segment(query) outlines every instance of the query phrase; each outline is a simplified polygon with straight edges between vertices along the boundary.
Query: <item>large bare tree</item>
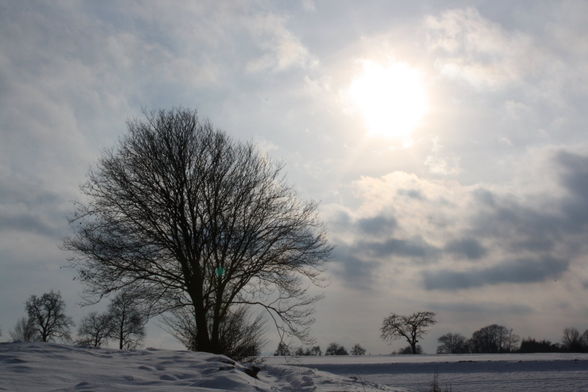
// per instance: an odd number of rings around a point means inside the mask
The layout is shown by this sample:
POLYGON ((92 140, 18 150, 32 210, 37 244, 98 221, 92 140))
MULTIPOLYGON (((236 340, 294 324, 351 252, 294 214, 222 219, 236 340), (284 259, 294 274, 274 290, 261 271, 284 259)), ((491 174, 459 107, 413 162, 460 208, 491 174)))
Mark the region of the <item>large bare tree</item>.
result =
POLYGON ((222 353, 222 324, 235 306, 258 305, 267 310, 280 330, 304 338, 312 321, 312 305, 317 298, 308 295, 306 281, 319 282, 322 265, 331 250, 318 217, 316 203, 301 201, 283 179, 281 168, 257 152, 253 145, 236 142, 198 117, 195 111, 177 109, 147 114, 144 119, 128 122, 128 133, 115 148, 106 153, 89 175, 88 181, 82 188, 86 200, 80 203, 71 222, 76 234, 65 242, 65 247, 78 253, 73 263, 90 292, 99 296, 127 287, 142 291, 147 299, 157 305, 157 311, 183 308, 189 311, 197 328, 194 349, 222 353))
POLYGON ((409 343, 412 353, 413 354, 417 354, 417 344, 427 331, 427 328, 433 325, 437 322, 435 319, 435 313, 427 311, 420 311, 407 316, 395 314, 393 313, 384 319, 381 329, 381 338, 388 341, 403 338, 409 343))

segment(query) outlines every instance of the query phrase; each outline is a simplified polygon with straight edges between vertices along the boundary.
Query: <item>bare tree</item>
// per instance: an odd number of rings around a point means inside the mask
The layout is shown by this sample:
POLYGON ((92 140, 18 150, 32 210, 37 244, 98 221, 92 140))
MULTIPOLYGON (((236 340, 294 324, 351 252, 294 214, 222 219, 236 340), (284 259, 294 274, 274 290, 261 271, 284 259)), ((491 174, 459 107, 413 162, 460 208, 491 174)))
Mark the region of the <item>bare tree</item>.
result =
POLYGON ((30 342, 37 340, 36 333, 33 327, 28 318, 24 317, 19 319, 16 324, 14 328, 10 333, 10 335, 13 341, 30 342))
POLYGON ((101 347, 113 333, 112 328, 113 330, 112 316, 106 313, 100 315, 96 312, 92 312, 81 320, 78 332, 79 337, 78 344, 87 345, 94 347, 101 347))
POLYGON ((437 353, 442 354, 454 354, 465 353, 468 351, 468 347, 466 339, 463 335, 456 333, 447 333, 438 338, 438 341, 440 344, 437 349, 437 353))
POLYGON ((32 295, 26 303, 26 308, 28 315, 28 323, 30 328, 35 331, 35 334, 41 341, 46 342, 58 338, 66 340, 70 340, 70 327, 73 326, 73 320, 64 314, 65 304, 60 293, 51 291, 39 297, 32 295))
POLYGON ((111 338, 118 342, 119 349, 124 350, 135 349, 141 342, 145 334, 144 327, 148 319, 148 315, 139 307, 137 295, 130 291, 122 291, 116 295, 110 304, 107 315, 111 322, 109 338, 111 338))
POLYGON ((322 356, 322 351, 320 347, 321 346, 314 346, 307 350, 307 355, 316 356, 322 356))
POLYGON ((364 355, 366 354, 366 350, 360 345, 359 344, 355 344, 352 348, 351 351, 351 355, 355 355, 357 356, 364 355))
POLYGON ((348 353, 344 346, 340 345, 337 343, 332 343, 331 342, 325 351, 325 355, 348 355, 348 353))
POLYGON ((583 352, 583 347, 582 337, 579 331, 575 328, 565 328, 563 332, 562 343, 563 346, 566 351, 575 352, 583 352))
POLYGON ((413 354, 417 354, 417 344, 426 332, 427 328, 435 324, 435 313, 426 311, 424 312, 417 312, 407 316, 399 315, 392 313, 391 315, 384 319, 381 329, 381 338, 388 341, 404 338, 409 344, 413 354))
POLYGON ((482 328, 474 332, 470 341, 471 351, 477 353, 499 353, 515 351, 520 338, 515 334, 514 334, 512 329, 497 324, 493 324, 482 328))
POLYGON ((290 347, 284 342, 280 342, 275 352, 274 351, 274 356, 288 356, 292 355, 292 353, 290 347))
POLYGON ((312 304, 319 298, 308 295, 304 279, 316 284, 324 262, 331 250, 318 217, 315 203, 302 202, 282 178, 281 168, 259 154, 252 145, 237 143, 208 123, 200 121, 194 111, 172 110, 148 114, 144 120, 128 122, 129 132, 118 147, 106 154, 91 173, 82 190, 88 201, 79 205, 71 223, 77 234, 64 242, 65 247, 76 252, 78 257, 73 261, 81 280, 88 284, 89 292, 100 296, 127 286, 142 287, 161 312, 183 306, 190 312, 197 327, 194 350, 222 352, 221 327, 232 306, 239 304, 261 306, 269 312, 281 335, 288 332, 304 340, 312 319, 312 304))

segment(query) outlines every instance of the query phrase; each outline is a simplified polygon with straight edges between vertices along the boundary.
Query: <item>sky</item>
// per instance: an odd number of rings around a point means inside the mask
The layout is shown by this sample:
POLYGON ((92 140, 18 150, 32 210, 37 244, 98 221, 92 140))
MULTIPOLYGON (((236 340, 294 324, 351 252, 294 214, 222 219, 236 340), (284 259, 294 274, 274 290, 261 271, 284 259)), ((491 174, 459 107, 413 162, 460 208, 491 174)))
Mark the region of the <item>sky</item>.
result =
MULTIPOLYGON (((261 152, 284 164, 286 179, 304 200, 316 200, 334 250, 324 275, 325 285, 312 290, 325 296, 317 305, 312 333, 322 347, 333 341, 349 347, 358 342, 372 354, 388 353, 406 346, 402 341, 387 345, 378 337, 382 320, 391 313, 436 312, 438 322, 421 343, 426 352, 435 352, 437 337, 451 331, 468 336, 483 326, 495 323, 508 326, 521 336, 559 341, 564 327, 588 328, 588 307, 583 300, 588 291, 588 117, 588 3, 581 1, 293 1, 287 2, 253 1, 16 1, 0 0, 0 327, 4 341, 23 311, 28 296, 59 289, 74 320, 105 305, 79 307, 84 289, 67 263, 71 255, 62 249, 62 240, 73 233, 67 223, 90 167, 126 133, 126 122, 154 109, 191 108, 237 140, 256 144, 261 152)), ((180 348, 155 319, 149 325, 146 346, 180 348)), ((268 324, 266 352, 274 349, 277 338, 268 324)))

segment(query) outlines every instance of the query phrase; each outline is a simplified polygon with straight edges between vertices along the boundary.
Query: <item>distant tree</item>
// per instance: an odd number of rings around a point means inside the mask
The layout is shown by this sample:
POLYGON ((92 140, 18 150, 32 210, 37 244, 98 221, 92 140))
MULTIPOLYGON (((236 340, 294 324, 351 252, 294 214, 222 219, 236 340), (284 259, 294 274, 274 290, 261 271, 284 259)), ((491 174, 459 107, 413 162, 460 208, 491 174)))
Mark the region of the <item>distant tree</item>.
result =
POLYGON ((516 351, 519 337, 513 333, 513 330, 503 326, 494 324, 482 328, 473 333, 470 343, 472 352, 479 353, 504 353, 516 351))
POLYGON ((466 339, 463 335, 456 333, 447 333, 438 338, 438 341, 440 344, 437 349, 437 353, 442 354, 457 354, 464 353, 468 352, 468 347, 466 339))
POLYGON ((146 334, 144 328, 149 316, 140 308, 137 296, 132 291, 122 291, 116 295, 109 305, 108 316, 111 321, 111 329, 108 337, 113 339, 118 343, 119 349, 124 350, 136 349, 146 334))
POLYGON ((35 329, 34 329, 32 324, 28 318, 24 317, 19 319, 16 324, 14 328, 10 333, 10 335, 13 341, 30 342, 38 340, 35 329))
POLYGON ((291 354, 291 350, 289 346, 284 342, 280 342, 274 354, 274 356, 290 356, 291 354))
POLYGON ((41 341, 46 342, 59 338, 65 340, 70 340, 70 329, 73 324, 72 319, 64 314, 65 304, 59 292, 50 291, 39 297, 32 295, 26 303, 26 309, 30 326, 35 332, 35 334, 41 341))
POLYGON ((309 355, 316 356, 322 356, 322 351, 320 347, 321 346, 314 346, 309 349, 309 355))
POLYGON ((86 200, 79 204, 71 223, 76 235, 66 240, 64 246, 78 255, 73 264, 80 280, 87 284, 90 293, 100 296, 128 287, 141 287, 162 313, 185 306, 197 327, 193 349, 222 354, 221 329, 226 317, 238 305, 261 307, 271 315, 281 335, 290 334, 302 339, 307 338, 312 319, 312 306, 320 297, 310 295, 304 282, 319 283, 324 264, 331 251, 315 203, 301 200, 293 189, 285 183, 281 167, 262 154, 251 144, 237 142, 199 117, 194 110, 174 109, 148 113, 143 120, 129 121, 127 134, 116 148, 107 151, 91 172, 82 190, 86 200))
POLYGON ((360 356, 360 355, 364 355, 366 354, 366 350, 360 345, 359 344, 355 344, 352 348, 351 351, 351 355, 360 356))
POLYGON ((113 334, 113 324, 111 315, 107 313, 99 314, 96 312, 91 312, 81 320, 78 331, 79 337, 77 343, 83 345, 88 345, 94 347, 101 347, 113 334))
POLYGON ((422 354, 423 351, 421 346, 419 345, 417 345, 415 349, 416 351, 415 353, 410 345, 398 351, 398 354, 404 355, 421 354, 422 354))
POLYGON ((572 352, 581 352, 585 350, 583 345, 582 338, 579 331, 575 328, 565 328, 563 332, 562 343, 563 348, 567 351, 572 352))
POLYGON ((548 341, 549 340, 544 340, 538 341, 532 338, 522 339, 519 352, 524 353, 540 353, 557 352, 561 351, 561 347, 548 341))
POLYGON ((581 338, 581 344, 583 348, 583 349, 586 353, 588 350, 588 330, 585 330, 582 335, 581 338))
POLYGON ((387 341, 404 338, 409 344, 413 354, 417 354, 417 344, 427 331, 427 328, 433 325, 437 322, 435 319, 435 313, 426 311, 424 312, 417 312, 407 316, 399 315, 392 313, 391 315, 384 319, 381 329, 381 338, 387 341))
POLYGON ((330 343, 325 352, 325 355, 349 355, 347 351, 344 346, 342 346, 336 343, 330 343))
POLYGON ((303 356, 305 355, 305 351, 303 347, 299 347, 295 350, 294 355, 297 356, 303 356))

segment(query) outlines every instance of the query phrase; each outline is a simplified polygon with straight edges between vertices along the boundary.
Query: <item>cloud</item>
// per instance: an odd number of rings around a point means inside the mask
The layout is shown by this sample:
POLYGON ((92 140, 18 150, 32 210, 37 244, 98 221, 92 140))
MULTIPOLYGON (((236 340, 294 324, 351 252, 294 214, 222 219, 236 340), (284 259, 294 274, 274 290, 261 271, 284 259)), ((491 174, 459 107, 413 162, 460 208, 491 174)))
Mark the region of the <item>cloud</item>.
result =
MULTIPOLYGON (((347 263, 371 261, 376 262, 379 273, 390 273, 399 276, 395 266, 402 265, 407 279, 419 279, 425 289, 446 291, 472 289, 509 283, 524 284, 536 284, 551 279, 560 279, 579 259, 586 248, 584 239, 588 232, 588 159, 588 155, 567 150, 542 151, 539 167, 545 167, 544 187, 538 187, 538 193, 526 187, 468 186, 455 181, 434 180, 398 172, 388 174, 378 178, 363 178, 355 184, 360 206, 352 214, 336 215, 339 225, 334 228, 333 237, 341 238, 349 257, 347 263), (476 261, 476 266, 472 268, 471 261, 476 261)), ((361 265, 367 270, 371 265, 361 265)), ((352 276, 340 275, 343 279, 352 276)))
POLYGON ((335 248, 332 258, 333 262, 331 266, 335 275, 345 283, 345 286, 358 290, 365 291, 373 291, 375 288, 375 278, 376 270, 381 266, 379 262, 362 259, 353 255, 353 250, 343 245, 340 245, 335 248))
POLYGON ((505 261, 497 265, 483 268, 472 269, 465 271, 444 270, 434 271, 425 271, 423 274, 425 290, 446 290, 453 291, 463 289, 477 288, 482 286, 509 283, 532 283, 543 282, 550 279, 558 279, 568 269, 569 261, 547 257, 540 259, 520 259, 509 261, 505 261))
POLYGON ((418 259, 424 261, 429 261, 435 258, 438 252, 438 250, 420 238, 404 239, 390 238, 382 242, 358 242, 356 248, 361 252, 379 258, 389 258, 394 256, 407 257, 413 259, 418 259))
POLYGON ((397 226, 397 221, 394 217, 382 216, 375 216, 373 217, 361 218, 357 220, 356 224, 360 231, 365 234, 374 235, 382 235, 391 234, 397 226))
POLYGON ((286 28, 284 18, 274 15, 269 14, 254 18, 248 27, 259 43, 258 44, 264 53, 247 64, 247 70, 251 72, 273 71, 278 72, 294 67, 305 68, 315 65, 317 61, 295 35, 286 28))
POLYGON ((493 314, 503 315, 507 313, 518 315, 531 313, 534 309, 528 305, 516 304, 507 304, 492 302, 475 301, 477 302, 432 302, 426 307, 437 312, 475 313, 484 315, 493 314))
POLYGON ((446 244, 444 250, 449 253, 455 255, 459 257, 464 257, 471 260, 475 260, 479 259, 483 257, 487 254, 487 249, 481 245, 479 241, 473 238, 463 238, 459 239, 453 240, 446 244))
POLYGON ((439 16, 430 16, 425 19, 425 27, 428 31, 429 48, 436 57, 436 64, 442 74, 452 78, 464 80, 474 86, 480 88, 496 88, 508 86, 521 81, 530 71, 537 69, 538 63, 533 67, 529 67, 529 62, 531 58, 537 63, 542 62, 542 54, 537 51, 530 36, 517 31, 507 31, 500 25, 485 18, 474 8, 447 10, 439 16))

